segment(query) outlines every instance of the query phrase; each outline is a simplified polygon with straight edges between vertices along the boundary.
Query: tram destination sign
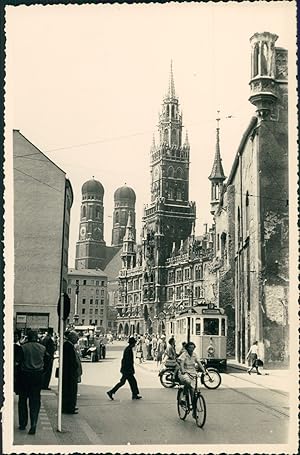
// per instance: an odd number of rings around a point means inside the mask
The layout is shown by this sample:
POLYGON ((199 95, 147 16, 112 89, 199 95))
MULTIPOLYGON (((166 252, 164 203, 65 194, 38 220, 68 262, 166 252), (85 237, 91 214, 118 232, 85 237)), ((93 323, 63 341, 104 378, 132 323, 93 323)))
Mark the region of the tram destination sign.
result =
POLYGON ((216 308, 214 309, 204 309, 202 310, 202 314, 219 314, 221 313, 220 309, 216 308))

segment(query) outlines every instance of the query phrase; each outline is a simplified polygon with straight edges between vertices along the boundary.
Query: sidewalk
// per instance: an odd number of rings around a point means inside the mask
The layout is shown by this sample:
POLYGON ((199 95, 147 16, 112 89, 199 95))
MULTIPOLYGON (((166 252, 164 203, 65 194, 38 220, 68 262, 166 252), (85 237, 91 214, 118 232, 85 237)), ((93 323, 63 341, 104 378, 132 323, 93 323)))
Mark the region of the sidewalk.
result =
POLYGON ((52 390, 47 391, 42 390, 41 395, 41 406, 38 421, 37 430, 35 435, 29 435, 28 432, 30 426, 29 422, 25 431, 18 430, 18 397, 14 394, 14 427, 13 444, 22 446, 27 445, 86 445, 97 444, 101 445, 103 441, 93 430, 89 425, 84 417, 79 414, 75 415, 70 415, 62 414, 62 432, 57 431, 58 424, 57 419, 57 381, 50 384, 52 390))

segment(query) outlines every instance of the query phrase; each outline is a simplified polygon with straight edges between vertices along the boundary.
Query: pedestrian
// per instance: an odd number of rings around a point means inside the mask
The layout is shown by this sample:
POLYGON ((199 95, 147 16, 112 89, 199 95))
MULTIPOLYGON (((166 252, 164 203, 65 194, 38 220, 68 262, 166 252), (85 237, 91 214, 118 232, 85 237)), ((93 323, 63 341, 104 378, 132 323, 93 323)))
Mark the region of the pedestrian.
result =
POLYGON ((168 341, 168 345, 164 353, 163 360, 163 361, 168 360, 176 360, 177 356, 175 346, 175 341, 174 337, 171 337, 168 341))
POLYGON ((46 354, 44 363, 43 380, 43 384, 42 389, 46 390, 50 390, 49 385, 52 373, 53 364, 54 358, 54 354, 56 349, 54 341, 52 337, 53 335, 53 329, 49 328, 44 337, 42 338, 41 343, 45 346, 46 350, 46 354))
POLYGON ((257 375, 261 375, 261 374, 258 369, 259 350, 258 349, 258 341, 255 341, 251 346, 247 354, 246 359, 250 358, 251 366, 248 370, 248 374, 252 374, 251 373, 254 367, 256 369, 257 375))
POLYGON ((143 358, 143 354, 141 338, 139 335, 136 340, 136 358, 139 359, 139 363, 142 363, 144 359, 143 358))
POLYGON ((76 406, 77 399, 78 379, 78 358, 76 352, 75 346, 78 341, 78 334, 74 331, 67 331, 65 334, 65 340, 63 346, 63 362, 62 385, 62 412, 66 414, 78 414, 78 409, 76 406))
POLYGON ((128 345, 125 349, 123 353, 123 357, 121 363, 121 367, 120 372, 123 374, 119 382, 112 389, 107 392, 107 394, 111 400, 114 400, 113 396, 117 391, 121 387, 125 384, 126 380, 127 380, 130 386, 132 394, 132 399, 134 400, 143 398, 139 395, 139 391, 136 379, 134 375, 135 374, 134 365, 133 348, 136 344, 136 340, 134 337, 130 337, 128 341, 128 345))
POLYGON ((28 414, 27 399, 29 402, 29 409, 31 426, 29 430, 28 434, 33 435, 36 433, 36 429, 40 407, 41 399, 41 392, 43 377, 44 360, 46 353, 46 348, 38 342, 38 335, 36 331, 29 330, 27 333, 27 342, 22 345, 22 356, 20 364, 20 381, 18 406, 19 420, 19 430, 25 430, 28 422, 28 414))
POLYGON ((161 336, 158 342, 157 347, 157 354, 156 358, 157 362, 157 365, 159 365, 161 364, 163 355, 167 347, 165 339, 165 335, 161 335, 161 336))
POLYGON ((156 335, 153 335, 152 340, 152 356, 153 360, 156 360, 157 348, 157 339, 156 335))
POLYGON ((20 370, 21 366, 22 354, 23 353, 22 348, 20 344, 20 333, 16 331, 14 334, 14 391, 17 395, 19 394, 20 384, 20 370))

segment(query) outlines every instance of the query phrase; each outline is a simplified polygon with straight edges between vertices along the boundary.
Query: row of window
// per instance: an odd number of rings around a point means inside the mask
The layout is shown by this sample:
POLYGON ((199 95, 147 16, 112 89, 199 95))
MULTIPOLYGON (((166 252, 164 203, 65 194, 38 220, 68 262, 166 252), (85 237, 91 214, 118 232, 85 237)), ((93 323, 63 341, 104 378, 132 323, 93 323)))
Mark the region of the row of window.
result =
MULTIPOLYGON (((101 294, 100 292, 101 297, 104 297, 105 296, 105 292, 104 289, 101 289, 101 294)), ((68 288, 68 294, 70 295, 72 292, 72 288, 68 288)), ((99 289, 96 289, 95 292, 96 295, 99 295, 99 289)), ((91 293, 89 294, 93 293, 93 289, 91 289, 89 293, 91 293)), ((82 291, 82 294, 85 295, 85 291, 86 290, 82 291)))
POLYGON ((142 283, 141 279, 136 279, 132 281, 128 281, 127 286, 127 291, 137 290, 141 289, 141 281, 142 283))
MULTIPOLYGON (((98 309, 96 308, 97 309, 90 308, 89 310, 89 314, 98 314, 98 309)), ((86 309, 84 308, 81 309, 81 314, 86 314, 86 309)), ((100 309, 100 315, 102 315, 103 317, 104 311, 103 309, 102 309, 100 309)))
MULTIPOLYGON (((190 279, 191 279, 191 272, 190 268, 186 268, 183 270, 175 270, 177 271, 172 270, 168 272, 168 284, 173 284, 171 283, 178 282, 186 281, 190 279), (176 277, 176 281, 175 280, 176 277)), ((197 280, 203 279, 203 264, 199 264, 194 267, 194 279, 197 280)))
MULTIPOLYGON (((81 301, 81 302, 84 306, 86 304, 86 300, 84 297, 81 301)), ((100 305, 103 306, 104 304, 104 299, 100 299, 100 305)), ((94 299, 90 299, 89 304, 92 305, 93 305, 94 301, 94 299)), ((95 299, 95 305, 98 305, 99 303, 99 299, 95 299)))
POLYGON ((99 286, 99 285, 103 287, 105 286, 105 281, 102 280, 102 281, 92 279, 90 280, 83 279, 83 280, 76 279, 74 283, 74 280, 70 279, 68 279, 68 284, 70 285, 72 284, 76 284, 76 286, 82 285, 84 286, 88 285, 92 285, 99 286))
MULTIPOLYGON (((188 285, 184 285, 186 286, 177 286, 175 289, 176 299, 188 298, 191 294, 190 289, 188 285)), ((195 298, 204 298, 204 291, 200 286, 196 286, 194 287, 193 296, 195 298)), ((169 287, 167 293, 167 298, 169 301, 173 299, 174 295, 174 287, 169 287)))

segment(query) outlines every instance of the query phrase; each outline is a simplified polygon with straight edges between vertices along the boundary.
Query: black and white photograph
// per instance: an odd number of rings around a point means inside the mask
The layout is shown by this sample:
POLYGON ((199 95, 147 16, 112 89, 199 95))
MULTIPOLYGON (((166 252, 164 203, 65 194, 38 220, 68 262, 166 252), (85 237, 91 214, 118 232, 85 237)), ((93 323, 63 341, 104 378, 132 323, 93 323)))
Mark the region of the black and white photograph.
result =
POLYGON ((5 2, 4 203, 4 403, 2 409, 2 453, 99 453, 298 454, 298 423, 297 152, 297 1, 117 3, 46 4, 5 2))

